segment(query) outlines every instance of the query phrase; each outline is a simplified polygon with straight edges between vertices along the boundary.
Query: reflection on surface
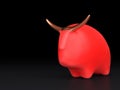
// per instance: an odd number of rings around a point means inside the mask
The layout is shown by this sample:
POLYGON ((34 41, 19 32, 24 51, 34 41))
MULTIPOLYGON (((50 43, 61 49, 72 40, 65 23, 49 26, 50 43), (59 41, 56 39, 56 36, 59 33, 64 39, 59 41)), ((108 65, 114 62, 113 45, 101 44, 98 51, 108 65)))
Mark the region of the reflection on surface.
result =
POLYGON ((110 90, 110 77, 109 76, 103 77, 105 76, 96 76, 90 79, 71 79, 69 82, 68 88, 70 88, 67 90, 110 90))

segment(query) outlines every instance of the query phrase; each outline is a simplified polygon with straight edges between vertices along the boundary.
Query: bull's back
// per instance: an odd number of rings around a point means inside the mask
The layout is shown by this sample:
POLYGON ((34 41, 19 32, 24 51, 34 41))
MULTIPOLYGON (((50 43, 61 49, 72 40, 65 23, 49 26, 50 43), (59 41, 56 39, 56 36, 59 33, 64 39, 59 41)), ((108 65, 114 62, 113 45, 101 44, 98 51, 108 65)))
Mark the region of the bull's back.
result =
POLYGON ((89 57, 92 62, 96 62, 96 66, 98 64, 104 64, 110 66, 110 62, 111 58, 109 45, 108 44, 105 38, 100 32, 93 28, 87 25, 83 27, 83 30, 86 30, 84 31, 86 34, 86 38, 88 38, 88 43, 89 41, 88 45, 90 46, 88 51, 89 51, 90 56, 89 57), (85 27, 89 27, 89 29, 85 29, 85 27))

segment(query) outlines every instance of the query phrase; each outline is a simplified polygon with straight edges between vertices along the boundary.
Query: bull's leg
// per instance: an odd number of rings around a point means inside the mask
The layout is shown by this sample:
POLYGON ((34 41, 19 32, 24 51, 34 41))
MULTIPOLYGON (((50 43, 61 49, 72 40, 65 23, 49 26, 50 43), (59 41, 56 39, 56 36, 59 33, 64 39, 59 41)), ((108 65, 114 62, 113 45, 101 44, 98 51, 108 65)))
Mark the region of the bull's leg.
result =
POLYGON ((88 79, 86 78, 91 78, 94 72, 92 72, 94 71, 89 68, 86 68, 82 70, 81 75, 82 77, 88 79))
POLYGON ((105 63, 105 64, 102 65, 96 70, 95 71, 96 74, 108 75, 110 72, 110 65, 105 63))
POLYGON ((111 61, 110 58, 111 60, 110 55, 108 52, 104 58, 103 57, 103 62, 101 66, 101 67, 98 68, 102 71, 101 74, 105 75, 109 75, 110 71, 111 66, 110 68, 111 65, 111 61))
POLYGON ((72 76, 75 77, 75 78, 80 77, 80 69, 74 68, 70 68, 69 70, 72 76))
POLYGON ((88 69, 90 68, 86 69, 77 69, 73 68, 75 69, 69 69, 70 72, 73 77, 80 77, 87 78, 91 78, 93 74, 93 70, 88 69))
POLYGON ((101 69, 101 73, 104 75, 109 75, 110 71, 110 66, 108 65, 104 65, 101 69))

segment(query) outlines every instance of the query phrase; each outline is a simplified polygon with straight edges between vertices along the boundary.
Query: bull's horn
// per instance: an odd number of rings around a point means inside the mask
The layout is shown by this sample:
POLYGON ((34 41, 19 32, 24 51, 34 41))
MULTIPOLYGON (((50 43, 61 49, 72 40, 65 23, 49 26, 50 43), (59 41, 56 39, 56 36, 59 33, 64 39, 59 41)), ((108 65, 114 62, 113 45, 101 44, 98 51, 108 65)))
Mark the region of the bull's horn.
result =
POLYGON ((59 32, 62 28, 63 27, 60 27, 54 24, 47 19, 46 18, 46 22, 54 29, 59 32))
POLYGON ((78 28, 79 28, 88 22, 88 21, 90 17, 90 13, 83 21, 83 22, 74 27, 70 29, 72 31, 78 28))

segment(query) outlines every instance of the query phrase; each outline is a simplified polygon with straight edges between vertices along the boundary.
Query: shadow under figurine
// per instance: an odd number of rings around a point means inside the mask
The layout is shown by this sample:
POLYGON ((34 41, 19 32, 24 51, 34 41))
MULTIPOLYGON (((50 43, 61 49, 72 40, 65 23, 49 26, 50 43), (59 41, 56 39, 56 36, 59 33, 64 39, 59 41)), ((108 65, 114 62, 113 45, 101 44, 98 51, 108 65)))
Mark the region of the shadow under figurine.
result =
POLYGON ((99 32, 94 28, 89 25, 86 24, 88 21, 90 17, 90 15, 88 15, 83 21, 82 23, 68 25, 67 27, 60 27, 54 24, 47 19, 46 18, 46 22, 54 29, 57 30, 60 34, 59 38, 58 51, 58 57, 60 65, 66 68, 70 71, 71 76, 76 78, 79 77, 86 78, 91 78, 93 74, 108 75, 109 75, 110 71, 111 59, 110 49, 105 39, 101 33, 99 32))

